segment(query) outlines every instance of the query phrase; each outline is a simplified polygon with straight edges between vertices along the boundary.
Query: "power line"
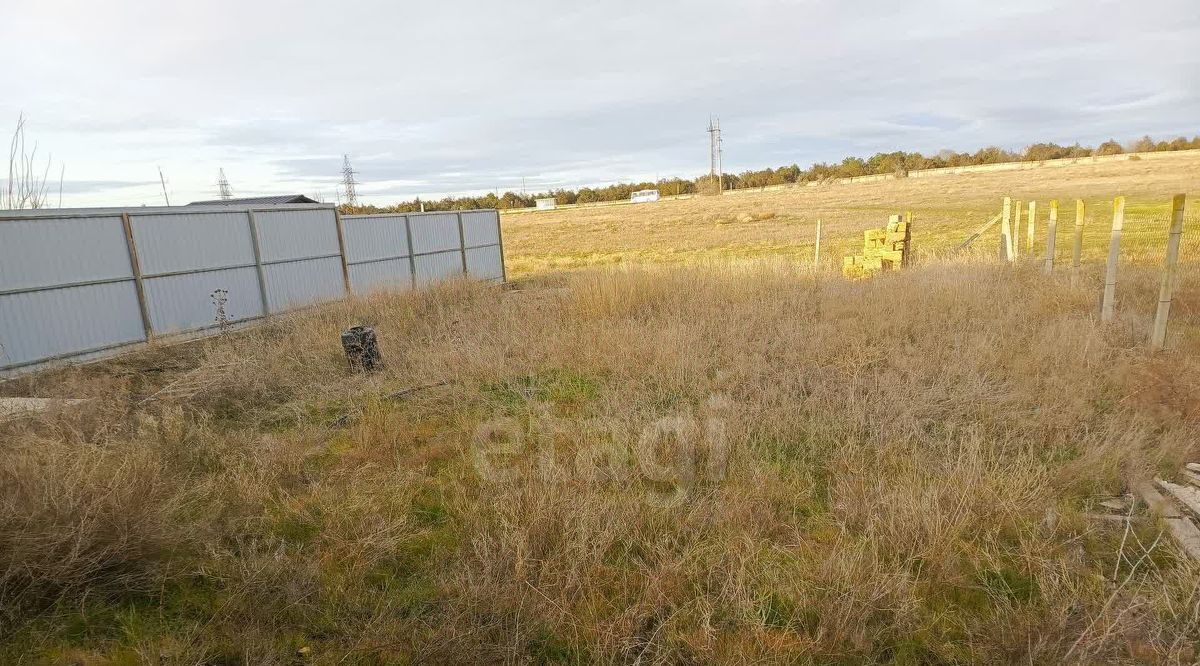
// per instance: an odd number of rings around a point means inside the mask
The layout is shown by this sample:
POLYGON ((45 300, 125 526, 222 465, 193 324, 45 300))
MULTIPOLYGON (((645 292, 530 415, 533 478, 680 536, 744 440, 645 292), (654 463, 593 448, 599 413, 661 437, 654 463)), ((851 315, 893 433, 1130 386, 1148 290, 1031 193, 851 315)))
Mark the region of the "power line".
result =
POLYGON ((219 170, 218 191, 218 195, 221 200, 231 200, 233 196, 232 190, 229 182, 222 168, 219 170))
POLYGON ((357 206, 357 201, 355 171, 352 169, 348 154, 344 154, 343 166, 342 170, 344 191, 347 205, 352 206, 357 206))

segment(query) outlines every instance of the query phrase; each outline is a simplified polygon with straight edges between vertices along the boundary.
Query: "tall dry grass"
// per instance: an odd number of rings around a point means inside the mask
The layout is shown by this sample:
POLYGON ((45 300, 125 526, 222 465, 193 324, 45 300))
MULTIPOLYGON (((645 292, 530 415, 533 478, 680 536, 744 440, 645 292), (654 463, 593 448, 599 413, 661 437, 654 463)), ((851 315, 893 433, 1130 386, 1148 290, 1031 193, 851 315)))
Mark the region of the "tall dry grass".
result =
MULTIPOLYGON (((854 282, 781 263, 582 272, 499 291, 468 283, 329 306, 233 336, 25 380, 5 390, 97 398, 85 407, 0 425, 0 661, 228 663, 534 662, 733 663, 1192 663, 1200 646, 1200 570, 1179 555, 1151 519, 1132 527, 1086 518, 1097 500, 1200 453, 1200 371, 1192 338, 1177 339, 1174 352, 1152 357, 1145 350, 1146 313, 1130 305, 1114 327, 1097 324, 1094 289, 1040 276, 1035 269, 967 259, 854 282), (340 356, 337 332, 359 321, 376 326, 388 366, 376 376, 350 376, 340 356)), ((1154 274, 1130 270, 1122 294, 1129 304, 1154 301, 1154 274)))

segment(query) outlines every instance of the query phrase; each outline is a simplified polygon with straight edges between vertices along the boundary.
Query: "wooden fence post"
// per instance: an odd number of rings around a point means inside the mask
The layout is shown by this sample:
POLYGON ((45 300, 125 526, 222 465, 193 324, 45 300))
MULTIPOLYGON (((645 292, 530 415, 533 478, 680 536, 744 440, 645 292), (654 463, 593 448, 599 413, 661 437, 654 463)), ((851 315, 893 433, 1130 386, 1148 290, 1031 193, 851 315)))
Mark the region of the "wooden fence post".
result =
POLYGON ((816 235, 814 255, 814 267, 820 267, 820 255, 822 235, 822 220, 818 218, 816 225, 816 235))
POLYGON ((133 234, 131 219, 129 212, 122 212, 121 217, 134 284, 145 339, 148 343, 153 338, 154 333, 145 292, 140 260, 133 234))
POLYGON ((1009 262, 1013 261, 1011 220, 1012 202, 1011 198, 1005 196, 1003 204, 1000 245, 1000 254, 1002 259, 1009 262))
POLYGON ((1044 273, 1047 275, 1053 275, 1056 250, 1056 239, 1059 204, 1058 200, 1051 200, 1050 205, 1049 216, 1047 230, 1047 235, 1046 254, 1044 262, 1044 273))
POLYGON ((1085 204, 1083 200, 1077 198, 1076 203, 1076 217, 1074 231, 1072 257, 1072 283, 1077 285, 1080 277, 1081 267, 1082 244, 1085 216, 1085 204))
POLYGON ((339 249, 339 254, 341 265, 343 278, 344 290, 347 296, 352 295, 352 290, 344 231, 343 221, 338 210, 334 207, 335 225, 339 249))
POLYGON ((1037 203, 1035 201, 1029 203, 1028 213, 1026 243, 1027 249, 1033 259, 1034 257, 1034 241, 1036 225, 1036 217, 1037 203))
POLYGON ((1019 200, 1015 202, 1014 209, 1013 239, 1012 248, 1012 256, 1014 260, 1019 257, 1020 232, 1020 228, 1022 217, 1023 208, 1022 204, 1019 200))
POLYGON ((1185 195, 1180 194, 1173 197, 1172 206, 1172 219, 1169 232, 1166 257, 1163 272, 1156 315, 1151 336, 1151 351, 1161 351, 1165 346, 1166 332, 1176 278, 1179 249, 1184 221, 1185 195))
POLYGON ((461 261, 461 268, 463 276, 468 274, 468 264, 466 250, 465 233, 463 223, 462 212, 457 212, 457 228, 460 245, 461 261))
POLYGON ((498 250, 499 250, 502 273, 502 283, 507 283, 507 270, 505 262, 505 255, 502 228, 499 211, 494 209, 493 211, 496 215, 496 227, 498 250))
POLYGON ((409 257, 411 286, 415 289, 417 286, 417 279, 415 263, 415 250, 413 246, 413 238, 411 226, 411 215, 405 215, 404 220, 406 239, 408 246, 408 251, 409 257))
POLYGON ((1125 202, 1125 196, 1119 196, 1114 199, 1114 209, 1112 226, 1101 313, 1101 321, 1110 323, 1115 317, 1115 295, 1117 279, 1120 239, 1123 227, 1125 202))
POLYGON ((911 211, 906 211, 904 215, 905 231, 905 247, 902 265, 907 266, 911 265, 912 259, 911 244, 911 238, 913 219, 913 215, 911 211))
POLYGON ((253 209, 247 209, 249 231, 251 236, 252 248, 258 282, 260 299, 262 306, 262 315, 266 316, 271 314, 268 296, 268 291, 263 262, 257 220, 253 209))

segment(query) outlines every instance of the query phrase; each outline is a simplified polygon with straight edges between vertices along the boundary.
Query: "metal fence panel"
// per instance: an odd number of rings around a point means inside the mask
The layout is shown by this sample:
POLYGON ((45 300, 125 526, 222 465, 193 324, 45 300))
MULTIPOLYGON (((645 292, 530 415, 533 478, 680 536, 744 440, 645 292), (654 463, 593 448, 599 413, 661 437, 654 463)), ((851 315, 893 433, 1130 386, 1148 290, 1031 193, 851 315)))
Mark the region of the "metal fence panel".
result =
POLYGON ((499 235, 499 215, 497 211, 474 211, 462 213, 463 228, 465 244, 468 248, 489 245, 498 245, 500 240, 499 235))
POLYGON ((494 245, 480 248, 470 248, 466 249, 467 269, 469 274, 478 278, 488 280, 502 280, 504 276, 500 247, 494 245))
POLYGON ((268 209, 226 206, 175 208, 85 209, 0 212, 0 374, 59 358, 99 358, 122 346, 147 339, 135 274, 140 275, 146 316, 154 335, 208 330, 218 323, 213 291, 225 289, 224 318, 232 323, 344 296, 347 288, 342 271, 345 258, 351 291, 410 289, 414 281, 423 284, 468 273, 482 279, 504 279, 497 211, 464 211, 460 228, 459 213, 349 216, 343 219, 344 259, 332 206, 281 206, 268 209), (138 262, 132 262, 122 213, 127 215, 138 262), (258 259, 252 227, 258 230, 258 259))
POLYGON ((334 255, 340 252, 332 208, 292 210, 266 211, 259 210, 255 212, 259 234, 262 259, 266 262, 334 255))
POLYGON ((342 216, 346 244, 347 260, 349 264, 409 255, 406 227, 406 217, 402 215, 381 215, 377 216, 342 216))
POLYGON ((130 213, 131 226, 143 275, 151 275, 161 273, 241 266, 255 263, 247 215, 244 210, 212 213, 180 213, 148 214, 130 213))
POLYGON ((340 259, 335 257, 274 264, 265 267, 269 312, 275 313, 324 301, 340 298, 345 295, 340 259))
POLYGON ((428 213, 426 214, 413 214, 409 216, 414 252, 418 254, 438 252, 458 249, 460 244, 457 213, 428 213))
POLYGON ((364 294, 381 290, 402 290, 411 288, 412 282, 410 259, 404 258, 356 264, 350 265, 349 270, 352 288, 355 294, 364 294))
POLYGON ((461 276, 463 272, 462 265, 462 253, 456 248, 454 251, 425 255, 419 255, 415 257, 416 282, 420 285, 451 277, 461 276))
POLYGON ((164 334, 201 329, 217 323, 217 307, 212 294, 219 289, 226 291, 225 316, 230 323, 257 317, 266 313, 261 300, 256 269, 249 267, 149 278, 145 279, 144 286, 150 318, 156 334, 164 334))
POLYGON ((145 340, 135 287, 132 281, 127 281, 4 295, 0 297, 0 367, 16 367, 34 362, 145 340))
POLYGON ((100 217, 67 219, 48 218, 4 221, 0 223, 0 292, 19 289, 69 284, 80 282, 133 277, 121 218, 117 216, 100 217))

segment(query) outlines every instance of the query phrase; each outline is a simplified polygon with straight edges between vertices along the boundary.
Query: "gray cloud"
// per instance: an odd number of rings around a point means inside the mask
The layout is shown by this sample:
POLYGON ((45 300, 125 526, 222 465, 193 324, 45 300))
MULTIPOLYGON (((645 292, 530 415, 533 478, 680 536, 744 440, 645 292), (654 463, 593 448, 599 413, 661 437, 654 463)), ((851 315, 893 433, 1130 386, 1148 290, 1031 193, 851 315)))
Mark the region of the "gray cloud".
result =
POLYGON ((896 150, 974 149, 991 144, 1014 148, 1034 141, 1083 142, 1200 132, 1200 93, 1194 86, 1200 70, 1200 4, 1190 0, 1012 0, 1002 3, 799 0, 750 0, 732 5, 709 0, 575 4, 544 0, 418 4, 371 0, 347 3, 301 0, 284 12, 265 4, 220 0, 197 4, 51 0, 12 7, 0 27, 0 55, 30 63, 26 74, 9 82, 0 105, 0 122, 24 109, 42 144, 68 165, 68 172, 98 185, 71 190, 73 204, 141 202, 157 196, 150 174, 163 165, 173 199, 211 198, 218 167, 225 167, 238 192, 334 191, 344 152, 351 155, 367 196, 380 200, 506 188, 567 186, 670 175, 695 175, 708 169, 705 124, 710 113, 721 114, 730 169, 837 160, 847 155, 896 150))
MULTIPOLYGON (((154 185, 159 185, 157 181, 144 180, 140 181, 108 180, 71 180, 65 179, 61 182, 63 195, 72 194, 82 194, 143 187, 154 185)), ((59 184, 56 180, 48 185, 48 192, 57 193, 59 184)))

